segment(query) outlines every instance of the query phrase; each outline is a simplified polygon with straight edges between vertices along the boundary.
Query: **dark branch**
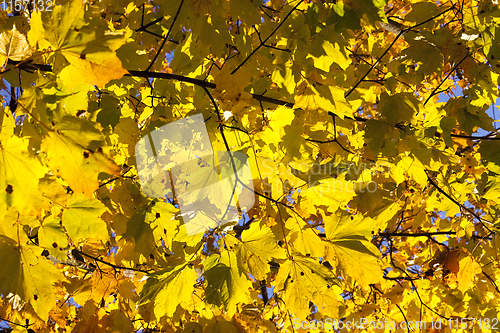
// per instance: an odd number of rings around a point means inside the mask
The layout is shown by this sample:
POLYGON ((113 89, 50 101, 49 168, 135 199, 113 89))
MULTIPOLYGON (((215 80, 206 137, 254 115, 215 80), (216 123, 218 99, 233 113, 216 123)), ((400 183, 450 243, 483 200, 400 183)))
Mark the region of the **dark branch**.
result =
MULTIPOLYGON (((264 43, 263 46, 269 48, 277 50, 286 52, 290 52, 291 51, 290 49, 286 49, 277 47, 270 45, 264 43)), ((261 36, 259 32, 255 26, 254 27, 254 28, 258 36, 260 42, 263 43, 261 36)))
POLYGON ((140 272, 147 274, 151 273, 150 272, 145 270, 138 269, 127 267, 117 265, 110 263, 98 258, 75 249, 74 251, 81 255, 89 258, 97 262, 99 262, 113 268, 113 269, 118 270, 120 269, 127 270, 135 271, 140 272))
POLYGON ((394 281, 398 281, 402 280, 409 281, 419 280, 420 278, 421 277, 417 277, 413 278, 405 276, 393 277, 384 276, 382 277, 386 280, 394 281))
POLYGON ((0 321, 4 321, 10 324, 21 327, 28 329, 27 328, 30 326, 34 324, 25 325, 16 323, 4 318, 0 317, 0 321))
MULTIPOLYGON (((304 0, 300 0, 285 17, 278 25, 269 35, 265 40, 261 40, 260 44, 235 68, 231 73, 231 75, 237 72, 250 58, 252 56, 263 46, 265 46, 266 43, 276 32, 284 23, 288 18, 297 8, 304 0)), ((260 36, 259 34, 259 38, 260 40, 260 36)))
POLYGON ((147 71, 149 71, 156 61, 164 46, 167 40, 179 15, 179 14, 184 2, 184 0, 181 0, 181 2, 174 17, 172 22, 166 35, 164 38, 162 43, 154 57, 150 64, 146 70, 147 71))
POLYGON ((432 92, 426 100, 423 105, 425 106, 428 101, 434 96, 439 93, 438 92, 438 90, 441 86, 448 78, 451 74, 455 72, 455 71, 458 67, 469 55, 467 54, 452 68, 446 76, 432 92))
POLYGON ((336 143, 345 151, 349 153, 354 154, 354 153, 343 146, 338 140, 336 123, 335 119, 336 115, 333 112, 329 111, 328 114, 332 117, 333 121, 334 129, 334 139, 325 141, 310 139, 311 138, 306 138, 305 140, 310 142, 319 143, 331 143, 335 142, 336 143))
POLYGON ((129 74, 126 74, 126 76, 132 76, 146 78, 146 79, 151 78, 156 78, 176 80, 179 81, 194 84, 201 87, 205 87, 215 89, 216 85, 212 83, 197 79, 195 79, 179 75, 166 73, 154 72, 145 71, 129 70, 129 74))
MULTIPOLYGON (((134 70, 128 70, 128 74, 125 74, 125 76, 141 77, 146 79, 153 78, 167 79, 171 80, 175 80, 192 84, 202 87, 210 88, 211 89, 215 89, 216 85, 213 83, 205 81, 200 79, 196 79, 180 75, 158 72, 154 72, 134 70)), ((257 94, 252 94, 252 98, 260 102, 264 102, 272 104, 285 106, 288 107, 293 108, 294 104, 293 102, 289 102, 278 99, 265 96, 257 94)), ((33 66, 42 71, 52 71, 52 67, 50 65, 30 64, 33 66)), ((368 119, 356 116, 350 117, 346 116, 345 118, 354 120, 362 122, 366 122, 368 119)), ((9 69, 0 74, 0 75, 10 70, 9 69)))
POLYGON ((255 94, 252 94, 252 97, 257 100, 261 102, 265 102, 273 104, 280 105, 292 108, 294 105, 294 103, 281 100, 264 96, 255 94))
POLYGON ((390 51, 397 41, 403 34, 432 20, 440 16, 453 9, 455 5, 453 5, 453 6, 442 12, 426 20, 411 27, 402 30, 397 34, 395 39, 383 53, 361 78, 357 82, 348 92, 345 96, 346 98, 358 87, 360 83, 364 81, 365 79, 373 69, 374 67, 378 65, 383 57, 390 51))
POLYGON ((492 284, 497 292, 500 293, 500 288, 499 290, 498 286, 493 278, 487 274, 483 269, 482 272, 486 277, 492 284))
POLYGON ((500 140, 500 137, 492 137, 484 136, 478 137, 465 135, 453 134, 449 134, 453 137, 464 138, 474 140, 500 140))
POLYGON ((262 299, 264 303, 264 305, 267 305, 269 301, 267 291, 266 280, 262 280, 261 282, 260 280, 260 289, 262 297, 262 299))
POLYGON ((135 177, 126 177, 125 174, 129 172, 132 168, 133 167, 129 167, 122 175, 118 177, 114 177, 103 183, 99 185, 99 189, 100 188, 116 180, 123 178, 129 178, 133 179, 135 177))
POLYGON ((150 32, 146 30, 147 28, 157 23, 162 21, 163 20, 163 16, 162 16, 145 25, 144 25, 134 31, 139 32, 141 31, 150 32))
POLYGON ((462 209, 468 212, 474 216, 483 226, 489 232, 493 234, 496 234, 489 228, 488 228, 484 222, 491 223, 492 225, 492 223, 483 219, 479 216, 473 211, 460 203, 439 187, 429 175, 427 170, 425 170, 427 174, 428 178, 428 181, 442 194, 462 209))
POLYGON ((396 306, 399 310, 403 316, 404 319, 406 323, 406 326, 408 333, 410 333, 410 327, 409 329, 410 325, 409 326, 408 321, 404 313, 398 304, 395 304, 396 306))
POLYGON ((413 233, 403 233, 405 232, 399 233, 379 233, 380 236, 386 237, 390 237, 394 236, 398 237, 426 237, 438 235, 456 235, 456 232, 452 231, 439 231, 437 232, 433 232, 413 233))

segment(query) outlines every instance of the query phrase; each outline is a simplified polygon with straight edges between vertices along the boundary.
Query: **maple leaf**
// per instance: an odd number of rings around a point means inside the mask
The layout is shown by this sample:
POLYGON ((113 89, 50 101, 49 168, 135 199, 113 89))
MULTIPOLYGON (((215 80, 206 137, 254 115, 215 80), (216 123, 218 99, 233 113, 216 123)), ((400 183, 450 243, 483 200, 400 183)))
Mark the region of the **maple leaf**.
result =
POLYGON ((56 305, 56 298, 54 294, 53 285, 58 281, 63 280, 63 276, 59 270, 49 261, 43 257, 38 255, 35 247, 28 245, 22 245, 11 239, 1 235, 0 240, 1 257, 6 269, 0 274, 0 292, 4 295, 12 294, 17 295, 25 302, 29 302, 38 316, 45 321, 48 317, 49 310, 56 305))
POLYGON ((476 262, 472 256, 466 256, 459 261, 459 270, 457 274, 458 289, 463 293, 467 291, 473 282, 477 274, 481 273, 481 269, 480 265, 476 262))
POLYGON ((9 206, 13 206, 22 211, 23 210, 30 212, 40 207, 40 203, 41 197, 38 189, 39 179, 44 175, 47 170, 29 151, 29 143, 27 138, 20 138, 13 134, 13 118, 8 116, 3 119, 4 121, 1 134, 2 138, 0 145, 0 186, 3 190, 1 196, 0 206, 3 207, 2 212, 9 206))
POLYGON ((16 331, 119 332, 153 331, 234 332, 320 331, 328 318, 379 322, 382 314, 395 323, 434 322, 436 318, 479 318, 493 327, 499 305, 497 243, 500 190, 496 102, 500 96, 500 8, 497 1, 462 1, 459 5, 435 0, 388 1, 380 0, 308 1, 176 0, 161 2, 67 0, 56 4, 5 2, 0 17, 0 255, 4 267, 0 272, 1 316, 16 331), (169 124, 186 124, 198 118, 200 128, 194 131, 169 124))
POLYGON ((52 132, 42 141, 42 149, 47 152, 47 162, 51 168, 65 180, 75 192, 83 192, 87 197, 91 197, 93 192, 98 188, 98 182, 97 177, 100 172, 104 172, 111 175, 119 175, 119 167, 111 160, 99 151, 93 152, 83 147, 74 141, 62 135, 52 132))
POLYGON ((319 114, 319 119, 326 119, 328 111, 331 111, 341 118, 345 116, 351 116, 353 111, 348 102, 345 101, 342 89, 334 86, 330 86, 324 87, 318 84, 312 84, 305 80, 304 79, 297 87, 295 102, 295 107, 301 108, 310 112, 321 110, 324 111, 319 114))
POLYGON ((149 276, 147 281, 142 291, 140 303, 149 301, 153 301, 155 306, 155 314, 159 317, 165 314, 171 316, 176 310, 178 304, 185 301, 189 301, 195 283, 197 278, 196 274, 192 266, 186 263, 170 268, 164 271, 157 272, 149 276))
POLYGON ((259 280, 265 279, 270 270, 269 262, 273 259, 280 259, 285 257, 285 253, 283 249, 279 248, 276 240, 270 229, 266 227, 259 227, 257 223, 253 223, 248 230, 246 230, 242 233, 240 241, 230 234, 225 237, 226 244, 236 252, 236 256, 238 259, 238 264, 240 265, 253 276, 259 280))
POLYGON ((201 14, 208 14, 210 13, 211 1, 209 0, 191 0, 189 5, 195 15, 198 16, 201 14))
POLYGON ((62 218, 62 223, 69 235, 75 242, 86 238, 107 239, 108 237, 107 225, 100 217, 105 210, 105 206, 99 201, 94 199, 90 201, 83 193, 79 193, 72 196, 68 202, 68 207, 64 210, 62 218))
POLYGON ((333 317, 338 316, 338 297, 340 293, 339 281, 328 268, 322 265, 314 259, 298 255, 294 255, 291 259, 287 260, 282 266, 276 278, 276 286, 277 290, 284 293, 283 299, 286 304, 290 304, 291 312, 300 318, 304 318, 310 313, 309 306, 310 301, 317 306, 319 311, 333 317))
POLYGON ((206 292, 207 303, 225 307, 226 311, 230 314, 234 314, 238 303, 246 304, 251 301, 249 291, 251 284, 249 280, 245 275, 237 263, 236 253, 224 251, 221 255, 213 255, 207 258, 203 263, 205 270, 205 277, 207 285, 206 292))
POLYGON ((373 232, 377 229, 377 226, 371 218, 363 218, 361 214, 354 216, 342 212, 339 214, 333 215, 325 221, 325 229, 327 238, 331 241, 331 246, 335 252, 327 255, 329 261, 337 261, 345 274, 353 278, 365 288, 370 284, 383 282, 383 278, 381 263, 378 259, 377 248, 369 242, 373 232))
POLYGON ((95 31, 85 29, 84 4, 77 1, 70 1, 60 6, 56 6, 52 11, 43 11, 33 15, 32 29, 28 37, 31 43, 39 43, 43 46, 51 47, 56 52, 55 59, 55 69, 68 87, 73 88, 82 83, 94 84, 102 86, 111 80, 120 78, 129 72, 123 68, 120 60, 114 51, 124 44, 126 38, 123 34, 110 32, 100 32, 100 36, 96 36, 95 31))

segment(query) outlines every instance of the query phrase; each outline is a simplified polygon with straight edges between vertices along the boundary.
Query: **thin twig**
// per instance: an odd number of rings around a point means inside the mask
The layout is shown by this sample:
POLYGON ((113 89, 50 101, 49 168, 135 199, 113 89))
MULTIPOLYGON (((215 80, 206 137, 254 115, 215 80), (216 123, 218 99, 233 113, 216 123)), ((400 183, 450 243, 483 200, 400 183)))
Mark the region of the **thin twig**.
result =
POLYGON ((338 140, 336 123, 335 119, 336 115, 332 112, 328 112, 329 115, 332 116, 334 128, 334 138, 330 140, 324 141, 307 138, 305 140, 310 142, 319 143, 331 143, 335 142, 336 143, 345 151, 351 154, 355 154, 353 152, 343 146, 338 140))
POLYGON ((129 74, 124 75, 127 76, 131 76, 144 78, 148 79, 149 78, 154 78, 169 79, 194 84, 201 87, 205 87, 215 89, 216 85, 212 83, 206 81, 179 75, 166 73, 131 70, 128 70, 129 74))
POLYGON ((278 25, 269 35, 265 40, 261 41, 259 45, 231 72, 231 75, 237 72, 250 58, 252 56, 263 46, 265 46, 265 44, 276 32, 284 23, 288 18, 297 8, 304 0, 300 0, 285 17, 278 25))
POLYGON ((100 188, 108 184, 121 178, 131 178, 133 179, 135 177, 125 177, 125 174, 129 172, 132 168, 133 167, 129 167, 122 175, 118 177, 114 177, 107 181, 99 185, 99 189, 100 188))
POLYGON ((396 306, 399 310, 403 316, 404 319, 406 323, 406 326, 408 333, 410 333, 410 329, 408 323, 408 321, 404 313, 398 304, 397 303, 395 304, 396 306))
POLYGON ((0 317, 0 321, 5 321, 9 323, 10 324, 21 327, 28 329, 27 328, 30 326, 34 324, 27 324, 25 325, 16 323, 4 318, 0 317))
POLYGON ((162 16, 145 25, 143 25, 134 31, 138 32, 143 31, 148 32, 150 31, 145 30, 149 27, 157 23, 162 21, 163 20, 163 16, 162 16))
POLYGON ((500 290, 497 285, 494 279, 487 274, 484 270, 482 270, 483 276, 484 274, 487 278, 492 284, 497 292, 500 293, 500 290))

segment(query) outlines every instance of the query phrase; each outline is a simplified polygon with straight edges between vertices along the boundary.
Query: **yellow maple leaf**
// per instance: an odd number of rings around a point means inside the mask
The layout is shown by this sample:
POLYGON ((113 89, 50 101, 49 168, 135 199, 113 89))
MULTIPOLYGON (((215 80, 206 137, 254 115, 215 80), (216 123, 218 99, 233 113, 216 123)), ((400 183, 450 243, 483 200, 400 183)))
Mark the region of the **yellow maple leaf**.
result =
POLYGON ((5 236, 0 236, 0 259, 4 267, 0 274, 0 293, 6 296, 10 294, 17 295, 23 302, 29 302, 39 317, 47 321, 49 312, 56 304, 56 300, 52 286, 56 281, 65 279, 58 269, 50 261, 43 257, 39 256, 40 249, 29 244, 26 236, 22 237, 20 244, 12 239, 5 236))
POLYGON ((52 131, 42 142, 42 148, 47 154, 47 161, 49 166, 67 182, 74 192, 83 192, 87 197, 92 198, 94 192, 98 187, 97 175, 102 172, 112 175, 118 176, 120 169, 113 161, 100 152, 93 152, 84 148, 73 141, 52 131))

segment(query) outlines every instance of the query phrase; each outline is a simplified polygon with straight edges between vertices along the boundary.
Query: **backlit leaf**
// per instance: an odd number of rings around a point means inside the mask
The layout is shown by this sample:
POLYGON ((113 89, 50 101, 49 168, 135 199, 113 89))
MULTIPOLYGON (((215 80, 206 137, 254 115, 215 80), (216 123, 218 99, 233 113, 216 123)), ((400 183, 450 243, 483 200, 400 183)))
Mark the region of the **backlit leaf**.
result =
POLYGON ((283 293, 282 299, 294 315, 300 318, 304 318, 310 313, 309 306, 310 301, 314 303, 319 311, 333 317, 338 316, 338 297, 340 293, 339 281, 329 269, 322 265, 315 259, 295 254, 292 258, 286 261, 281 267, 276 279, 276 288, 278 292, 283 293))
POLYGON ((95 199, 89 199, 82 194, 74 194, 68 202, 68 207, 64 210, 62 218, 62 223, 71 238, 75 241, 77 241, 88 238, 94 238, 104 240, 108 238, 107 223, 100 218, 106 207, 99 201, 95 199))

